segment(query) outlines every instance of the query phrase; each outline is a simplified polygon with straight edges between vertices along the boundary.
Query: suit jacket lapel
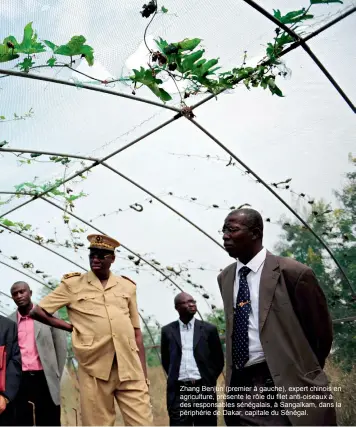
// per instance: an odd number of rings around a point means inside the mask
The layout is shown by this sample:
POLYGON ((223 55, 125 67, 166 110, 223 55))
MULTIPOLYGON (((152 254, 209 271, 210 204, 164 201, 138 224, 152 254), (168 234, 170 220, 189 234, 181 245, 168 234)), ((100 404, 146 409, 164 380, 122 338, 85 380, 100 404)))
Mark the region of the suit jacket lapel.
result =
POLYGON ((237 263, 235 263, 231 267, 226 274, 224 281, 224 284, 222 288, 222 291, 224 295, 225 305, 227 313, 233 314, 234 310, 234 286, 236 273, 237 263))
POLYGON ((17 314, 17 309, 16 311, 12 313, 12 314, 8 317, 16 323, 16 324, 18 323, 17 314))
POLYGON ((182 347, 181 340, 179 325, 179 323, 177 320, 172 326, 172 334, 176 341, 177 341, 178 345, 180 348, 182 347))
POLYGON ((193 341, 193 349, 196 347, 201 337, 202 333, 202 322, 196 319, 195 320, 194 324, 193 341))
POLYGON ((278 258, 267 251, 266 259, 261 275, 260 283, 259 300, 259 329, 260 333, 261 333, 271 306, 276 287, 280 274, 278 270, 279 267, 278 258))
POLYGON ((34 327, 35 335, 35 339, 37 339, 41 329, 42 324, 39 322, 35 320, 34 321, 34 327))

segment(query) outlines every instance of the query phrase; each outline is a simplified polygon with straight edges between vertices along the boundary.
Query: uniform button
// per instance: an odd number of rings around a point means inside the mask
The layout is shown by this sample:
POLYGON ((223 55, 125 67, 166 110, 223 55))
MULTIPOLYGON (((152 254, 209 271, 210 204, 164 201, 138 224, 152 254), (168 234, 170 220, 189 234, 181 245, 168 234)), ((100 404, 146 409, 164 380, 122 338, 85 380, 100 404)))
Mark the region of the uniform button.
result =
POLYGON ((116 334, 114 333, 111 335, 114 337, 116 337, 116 334))

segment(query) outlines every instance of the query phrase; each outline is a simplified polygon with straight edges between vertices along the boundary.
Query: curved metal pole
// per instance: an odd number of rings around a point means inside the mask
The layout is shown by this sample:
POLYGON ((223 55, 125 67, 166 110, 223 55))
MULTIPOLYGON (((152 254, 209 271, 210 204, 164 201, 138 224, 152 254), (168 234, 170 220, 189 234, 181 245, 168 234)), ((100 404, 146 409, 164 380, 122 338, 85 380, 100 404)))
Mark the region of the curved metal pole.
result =
POLYGON ((305 52, 307 52, 311 58, 322 72, 337 91, 340 95, 350 107, 355 114, 356 112, 356 108, 348 97, 328 71, 315 55, 302 37, 301 37, 286 25, 277 19, 262 7, 253 0, 242 0, 265 17, 276 25, 281 28, 292 37, 301 45, 305 52))
POLYGON ((158 130, 166 126, 174 121, 179 117, 175 116, 141 136, 137 138, 130 143, 125 146, 106 156, 100 160, 95 162, 91 165, 80 170, 75 173, 67 178, 62 180, 55 185, 49 188, 45 191, 35 196, 31 199, 21 204, 2 214, 0 214, 0 218, 1 218, 9 214, 26 205, 32 201, 49 193, 63 184, 67 182, 72 180, 78 176, 86 172, 105 161, 140 141, 150 135, 154 133, 158 130))
POLYGON ((0 148, 0 152, 16 153, 27 154, 36 154, 54 156, 68 158, 72 158, 81 160, 85 160, 94 162, 98 162, 101 160, 98 158, 94 158, 94 157, 78 155, 66 153, 61 153, 46 151, 22 149, 14 148, 15 149, 9 148, 0 148))
MULTIPOLYGON (((0 223, 0 226, 6 229, 10 232, 12 232, 47 250, 59 256, 82 269, 82 270, 87 271, 87 269, 53 250, 18 232, 0 223)), ((125 245, 121 244, 122 247, 134 255, 153 268, 162 275, 168 280, 178 289, 182 292, 185 292, 181 287, 168 276, 159 269, 153 264, 146 260, 142 257, 138 255, 138 254, 127 247, 125 245)), ((65 209, 53 202, 43 197, 39 197, 41 199, 63 211, 77 219, 92 228, 96 230, 102 234, 106 234, 94 226, 83 219, 72 213, 68 211, 65 211, 65 209)), ((14 194, 11 192, 0 192, 0 193, 10 194, 14 194)), ((203 318, 198 310, 198 313, 203 321, 203 318)), ((20 194, 25 194, 24 192, 20 194)))
MULTIPOLYGON (((121 244, 122 247, 129 252, 140 259, 145 263, 155 270, 161 275, 171 282, 174 286, 182 292, 184 292, 184 290, 175 282, 167 275, 164 273, 153 264, 127 247, 126 245, 121 244)), ((106 233, 101 230, 85 220, 69 211, 65 211, 65 209, 58 205, 52 201, 44 197, 41 197, 41 199, 54 206, 61 210, 66 212, 69 215, 75 218, 88 226, 92 228, 101 234, 106 235, 106 233)), ((197 312, 203 321, 203 317, 197 309, 197 312)))
POLYGON ((78 85, 78 84, 65 80, 52 78, 38 75, 15 71, 10 70, 0 69, 0 74, 12 76, 37 80, 74 87, 93 91, 103 93, 120 97, 156 106, 176 112, 180 113, 180 109, 167 105, 157 102, 127 94, 99 87, 83 84, 78 85))
MULTIPOLYGON (((2 264, 9 268, 10 268, 22 274, 39 283, 49 289, 53 291, 54 289, 44 282, 43 282, 16 268, 0 260, 0 264, 2 264)), ((153 345, 155 345, 155 342, 152 335, 150 330, 145 320, 141 314, 139 313, 140 317, 142 320, 144 324, 151 339, 153 345)), ((12 300, 13 300, 11 296, 7 294, 0 290, 0 294, 1 294, 7 297, 12 300)), ((157 356, 161 362, 160 356, 158 350, 156 350, 157 356)), ((24 237, 26 236, 21 236, 24 237)))
MULTIPOLYGON (((4 292, 0 290, 0 294, 1 294, 12 300, 12 297, 4 292)), ((5 265, 11 268, 12 268, 11 266, 6 264, 7 263, 2 263, 0 260, 0 263, 5 265)))
MULTIPOLYGON (((302 45, 302 40, 305 42, 308 41, 326 30, 347 17, 352 14, 356 12, 356 7, 352 7, 352 8, 318 29, 307 36, 303 39, 300 39, 281 52, 278 56, 279 58, 285 55, 295 49, 302 45)), ((226 91, 226 89, 222 89, 219 93, 210 95, 193 105, 192 108, 193 110, 204 104, 214 98, 218 95, 226 91)), ((243 77, 236 80, 236 84, 240 82, 247 77, 243 77)), ((262 63, 262 65, 268 65, 270 60, 267 60, 262 63)))
MULTIPOLYGON (((54 289, 47 284, 37 279, 22 271, 0 260, 0 264, 2 264, 26 276, 35 281, 48 288, 49 289, 53 290, 54 289)), ((8 295, 1 291, 0 292, 0 293, 12 299, 12 297, 8 295)))
MULTIPOLYGON (((117 170, 105 162, 100 163, 105 167, 121 177, 147 194, 169 209, 191 225, 207 237, 217 245, 225 251, 225 248, 215 239, 208 233, 201 228, 196 224, 174 208, 165 202, 160 198, 145 188, 117 170)), ((70 158, 71 157, 78 158, 84 160, 89 160, 95 162, 101 161, 98 159, 79 156, 73 156, 69 154, 65 153, 53 153, 46 151, 38 151, 15 149, 0 149, 0 151, 10 152, 33 153, 47 155, 70 158)), ((20 192, 18 194, 26 194, 20 192)))
POLYGON ((28 240, 33 243, 34 243, 43 248, 51 252, 78 267, 85 271, 86 271, 86 269, 80 265, 70 259, 59 253, 48 247, 41 244, 35 240, 30 238, 15 230, 13 230, 10 228, 0 223, 0 227, 2 227, 10 232, 14 233, 28 240))
MULTIPOLYGON (((137 143, 138 142, 163 127, 181 117, 182 117, 182 113, 180 112, 171 119, 149 132, 121 148, 117 150, 113 153, 105 157, 102 161, 104 161, 137 143)), ((345 18, 356 11, 356 7, 354 7, 329 23, 320 28, 313 33, 306 37, 305 40, 310 39, 345 18)), ((83 169, 79 171, 75 174, 65 180, 62 181, 60 185, 72 179, 94 167, 98 164, 94 163, 93 165, 88 168, 83 169)), ((300 46, 301 42, 300 40, 280 53, 278 57, 281 57, 292 50, 300 46)), ((215 98, 218 94, 213 94, 200 101, 191 107, 194 109, 207 102, 213 98, 215 98)), ((30 202, 30 201, 24 203, 0 216, 0 218, 21 207, 30 202)), ((51 191, 57 187, 53 187, 41 194, 44 195, 51 191)), ((237 79, 237 83, 243 80, 243 78, 237 79)), ((268 60, 264 63, 267 64, 268 60)), ((223 92, 225 91, 223 90, 219 94, 223 92)))
POLYGON ((225 251, 225 248, 216 240, 209 234, 192 221, 164 201, 153 193, 120 172, 106 163, 103 163, 103 167, 104 166, 130 183, 146 193, 163 205, 169 209, 174 213, 194 227, 196 229, 207 237, 222 249, 225 251))
POLYGON ((250 168, 230 150, 208 131, 202 126, 193 119, 187 119, 190 121, 211 139, 233 158, 242 166, 252 175, 271 193, 304 225, 314 236, 326 250, 334 261, 346 282, 351 290, 352 294, 355 294, 353 287, 341 265, 338 261, 333 253, 328 246, 323 240, 295 210, 283 199, 262 179, 250 168))

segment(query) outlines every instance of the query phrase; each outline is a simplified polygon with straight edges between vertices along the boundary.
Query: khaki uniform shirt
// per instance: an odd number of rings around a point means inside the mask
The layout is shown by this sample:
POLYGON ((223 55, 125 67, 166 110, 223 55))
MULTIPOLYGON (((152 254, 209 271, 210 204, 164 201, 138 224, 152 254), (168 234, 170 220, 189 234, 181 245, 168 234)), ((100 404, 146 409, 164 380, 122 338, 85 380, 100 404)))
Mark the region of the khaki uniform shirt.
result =
POLYGON ((73 350, 78 362, 87 373, 97 378, 107 381, 109 377, 115 354, 117 359, 120 381, 131 380, 144 380, 144 376, 138 353, 138 349, 135 338, 134 328, 140 328, 140 323, 136 300, 136 287, 130 280, 111 274, 110 275, 105 289, 92 271, 84 274, 74 273, 64 276, 59 286, 52 292, 41 300, 38 305, 51 314, 64 306, 67 307, 69 319, 73 326, 72 339, 73 350))

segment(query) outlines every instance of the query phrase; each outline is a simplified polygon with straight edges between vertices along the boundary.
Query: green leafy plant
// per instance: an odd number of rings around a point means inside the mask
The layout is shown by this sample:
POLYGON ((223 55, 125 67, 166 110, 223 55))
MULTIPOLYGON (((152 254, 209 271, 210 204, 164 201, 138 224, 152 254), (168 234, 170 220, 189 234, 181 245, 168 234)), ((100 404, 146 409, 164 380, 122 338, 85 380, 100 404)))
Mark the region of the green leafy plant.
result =
MULTIPOLYGON (((53 43, 47 40, 43 42, 52 50, 54 54, 72 57, 80 55, 81 57, 85 58, 89 66, 92 66, 94 63, 94 51, 92 47, 85 44, 86 40, 85 36, 74 36, 66 45, 57 46, 53 43)), ((52 57, 49 61, 50 61, 49 65, 52 66, 54 65, 56 58, 52 57)))
MULTIPOLYGON (((216 95, 227 89, 233 89, 238 83, 243 82, 247 89, 256 88, 268 89, 272 95, 282 97, 283 93, 277 82, 279 77, 284 77, 288 74, 283 68, 279 58, 283 50, 297 40, 286 31, 277 28, 273 41, 266 44, 266 56, 255 66, 246 66, 247 51, 245 52, 242 65, 231 70, 220 72, 219 58, 208 59, 205 55, 205 50, 200 46, 202 40, 198 38, 189 38, 176 42, 169 42, 159 37, 155 42, 158 50, 151 50, 145 42, 150 54, 149 64, 148 68, 143 66, 138 69, 134 69, 132 75, 113 81, 131 81, 133 85, 133 94, 140 88, 144 86, 154 93, 161 101, 166 102, 172 100, 172 94, 168 93, 163 86, 163 74, 168 75, 174 82, 180 95, 182 107, 186 108, 185 99, 199 93, 210 93, 216 95)), ((7 62, 20 58, 21 53, 25 55, 17 65, 21 71, 28 73, 34 68, 70 67, 76 73, 71 67, 76 57, 85 58, 89 66, 94 65, 94 50, 91 46, 86 44, 86 38, 82 35, 73 36, 66 44, 59 45, 49 40, 38 41, 37 35, 34 31, 31 22, 25 26, 23 39, 20 44, 13 35, 6 37, 0 47, 0 62, 7 62), (45 63, 37 66, 34 61, 34 56, 47 51, 48 47, 52 55, 45 63), (58 56, 71 58, 69 63, 60 62, 58 56)), ((300 25, 314 18, 310 11, 313 6, 334 3, 342 3, 342 0, 310 0, 309 7, 283 13, 278 9, 273 11, 274 17, 296 34, 300 34, 300 25)), ((148 26, 159 12, 165 14, 169 11, 163 5, 159 11, 156 0, 151 0, 142 6, 141 16, 147 18, 152 17, 145 31, 145 38, 148 26)), ((109 83, 93 78, 103 84, 109 83)))

